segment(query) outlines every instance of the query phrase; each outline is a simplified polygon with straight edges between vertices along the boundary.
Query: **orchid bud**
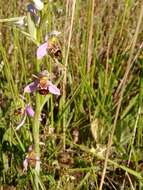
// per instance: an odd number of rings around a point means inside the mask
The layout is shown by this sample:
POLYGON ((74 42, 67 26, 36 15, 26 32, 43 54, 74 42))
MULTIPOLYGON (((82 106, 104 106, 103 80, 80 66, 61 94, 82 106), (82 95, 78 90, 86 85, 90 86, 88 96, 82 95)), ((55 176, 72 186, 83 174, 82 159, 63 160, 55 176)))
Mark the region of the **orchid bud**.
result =
POLYGON ((39 10, 42 10, 44 6, 43 2, 40 0, 33 0, 34 4, 35 4, 35 8, 39 10))

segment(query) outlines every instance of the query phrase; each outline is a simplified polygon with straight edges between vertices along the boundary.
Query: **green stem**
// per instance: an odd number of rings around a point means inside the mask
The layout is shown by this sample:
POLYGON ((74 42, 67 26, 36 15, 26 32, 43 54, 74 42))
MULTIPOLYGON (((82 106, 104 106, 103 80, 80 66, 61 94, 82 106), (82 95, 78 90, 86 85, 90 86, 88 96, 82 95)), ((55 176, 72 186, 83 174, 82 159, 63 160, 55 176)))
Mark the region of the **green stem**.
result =
POLYGON ((36 190, 40 189, 39 188, 38 179, 37 179, 40 172, 40 153, 39 140, 39 126, 40 122, 39 124, 40 120, 39 122, 40 114, 40 97, 38 93, 37 92, 36 99, 36 108, 34 120, 33 125, 33 136, 35 151, 36 155, 36 159, 39 160, 39 161, 36 161, 35 174, 34 180, 35 182, 36 190))
MULTIPOLYGON (((39 160, 39 161, 36 161, 35 173, 34 177, 35 189, 38 190, 39 190, 39 185, 38 181, 40 170, 40 150, 39 144, 40 140, 39 132, 40 122, 40 117, 41 111, 40 107, 41 107, 40 95, 38 92, 36 95, 36 103, 35 101, 36 106, 34 119, 33 124, 33 129, 32 127, 34 146, 35 148, 36 160, 39 160)), ((35 63, 35 70, 38 74, 40 71, 40 65, 39 61, 36 60, 35 63)), ((37 42, 39 38, 39 37, 37 34, 37 42)), ((37 33, 38 35, 40 31, 37 31, 37 33)))
MULTIPOLYGON (((35 171, 34 174, 34 178, 35 190, 39 190, 39 185, 38 181, 40 170, 40 151, 39 143, 40 139, 39 135, 40 119, 39 121, 40 117, 41 110, 40 107, 41 102, 40 99, 40 95, 38 92, 36 95, 36 103, 35 101, 36 106, 34 119, 33 124, 33 129, 32 127, 34 145, 36 157, 36 160, 39 160, 39 161, 36 161, 35 171)), ((40 69, 38 61, 36 61, 35 68, 36 72, 39 73, 40 69)))
POLYGON ((40 116, 40 97, 38 93, 37 92, 36 99, 36 108, 34 120, 33 125, 33 138, 35 147, 35 151, 38 157, 39 156, 40 156, 39 140, 39 128, 40 120, 39 122, 40 116))

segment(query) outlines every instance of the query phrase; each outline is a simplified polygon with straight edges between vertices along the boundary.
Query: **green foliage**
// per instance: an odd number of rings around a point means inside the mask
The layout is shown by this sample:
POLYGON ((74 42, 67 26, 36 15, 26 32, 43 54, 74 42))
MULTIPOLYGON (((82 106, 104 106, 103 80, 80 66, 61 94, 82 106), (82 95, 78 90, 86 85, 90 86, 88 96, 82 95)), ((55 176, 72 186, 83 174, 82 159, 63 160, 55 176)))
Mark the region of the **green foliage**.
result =
POLYGON ((18 1, 16 2, 7 0, 7 5, 3 0, 0 6, 0 13, 1 17, 0 22, 0 188, 7 189, 37 189, 37 183, 40 190, 48 189, 53 190, 57 189, 64 190, 80 189, 85 190, 99 188, 105 162, 108 141, 111 136, 118 106, 122 98, 121 104, 114 134, 112 140, 112 144, 107 162, 106 174, 104 180, 103 189, 143 189, 142 157, 143 135, 143 120, 142 116, 143 108, 142 100, 143 94, 143 46, 142 42, 143 36, 143 30, 142 23, 137 31, 137 24, 139 21, 142 1, 108 1, 80 0, 76 1, 75 11, 73 8, 73 1, 66 0, 48 1, 44 1, 44 9, 37 13, 41 17, 40 24, 35 24, 33 19, 27 11, 27 1, 18 1), (47 70, 51 73, 51 77, 61 90, 61 96, 57 97, 52 95, 41 96, 38 92, 28 95, 23 94, 24 87, 33 80, 32 74, 38 75, 39 71, 47 70), (51 57, 47 54, 42 60, 37 60, 36 55, 36 51, 39 44, 43 43, 47 34, 55 30, 60 31, 59 39, 62 52, 62 59, 61 63, 55 58, 51 57), (29 167, 27 171, 23 171, 22 163, 28 153, 28 147, 33 144, 36 146, 36 151, 40 153, 41 167, 40 174, 37 173, 33 166, 29 167), (34 109, 36 114, 35 118, 30 118, 26 117, 24 125, 16 132, 16 128, 21 119, 21 115, 16 115, 15 111, 20 107, 24 108, 26 103, 30 103, 34 109), (127 71, 129 62, 131 66, 125 84, 122 84, 127 71), (26 24, 21 26, 18 22, 24 16, 26 24), (39 142, 45 143, 39 147, 39 142), (125 88, 121 98, 121 94, 123 88, 125 88), (71 31, 71 40, 68 38, 71 31), (72 24, 72 15, 74 16, 72 24))

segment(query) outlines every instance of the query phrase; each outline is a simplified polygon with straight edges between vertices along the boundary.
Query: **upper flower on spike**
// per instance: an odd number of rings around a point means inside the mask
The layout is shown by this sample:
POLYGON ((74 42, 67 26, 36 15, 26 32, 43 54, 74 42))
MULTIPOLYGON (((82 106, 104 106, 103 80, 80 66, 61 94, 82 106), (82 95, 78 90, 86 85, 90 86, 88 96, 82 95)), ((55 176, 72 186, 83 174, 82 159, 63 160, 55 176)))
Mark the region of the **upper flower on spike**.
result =
POLYGON ((35 4, 35 8, 39 10, 42 10, 44 6, 44 3, 40 0, 33 0, 34 4, 35 4))
POLYGON ((48 80, 49 76, 48 77, 49 73, 45 70, 43 71, 39 74, 39 75, 36 80, 31 83, 24 88, 24 93, 31 93, 35 91, 40 91, 38 92, 42 95, 46 95, 50 92, 52 94, 56 95, 60 95, 60 91, 56 86, 52 84, 52 82, 48 80))
POLYGON ((46 55, 47 54, 48 54, 52 57, 54 57, 58 59, 59 60, 61 60, 62 55, 61 50, 61 46, 59 41, 57 37, 60 33, 61 32, 55 31, 54 31, 50 33, 46 36, 46 41, 48 41, 44 43, 39 46, 37 50, 37 58, 40 59, 46 55))

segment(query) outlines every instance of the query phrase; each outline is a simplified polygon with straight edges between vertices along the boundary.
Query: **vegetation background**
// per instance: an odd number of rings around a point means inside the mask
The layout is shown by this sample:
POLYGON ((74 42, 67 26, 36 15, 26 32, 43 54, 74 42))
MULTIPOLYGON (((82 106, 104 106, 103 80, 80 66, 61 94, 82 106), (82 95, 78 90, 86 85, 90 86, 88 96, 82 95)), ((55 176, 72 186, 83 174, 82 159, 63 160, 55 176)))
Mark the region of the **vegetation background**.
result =
POLYGON ((1 0, 0 7, 0 124, 0 189, 23 189, 73 190, 119 189, 126 190, 143 189, 143 101, 143 5, 142 0, 52 0, 44 0, 44 9, 38 13, 41 18, 40 25, 36 27, 36 44, 31 36, 32 34, 27 25, 20 26, 16 21, 17 17, 23 16, 27 19, 27 8, 28 0, 21 0, 17 1, 13 0, 1 0), (38 175, 38 186, 35 185, 35 180, 34 167, 30 166, 27 171, 23 171, 22 163, 28 151, 28 147, 33 144, 33 123, 32 119, 27 117, 23 127, 18 131, 15 130, 22 116, 16 114, 16 110, 21 107, 22 101, 19 95, 23 95, 23 90, 26 85, 32 81, 32 74, 36 74, 45 69, 56 75, 56 82, 61 91, 61 96, 57 98, 51 95, 44 97, 35 94, 26 96, 26 101, 29 101, 35 109, 38 99, 43 102, 42 107, 43 120, 40 124, 39 135, 37 138, 46 145, 40 145, 41 165, 40 175, 38 175), (60 31, 59 39, 61 44, 62 58, 62 63, 56 65, 54 59, 47 55, 41 61, 37 61, 36 52, 38 45, 43 42, 47 33, 55 30, 60 31))

